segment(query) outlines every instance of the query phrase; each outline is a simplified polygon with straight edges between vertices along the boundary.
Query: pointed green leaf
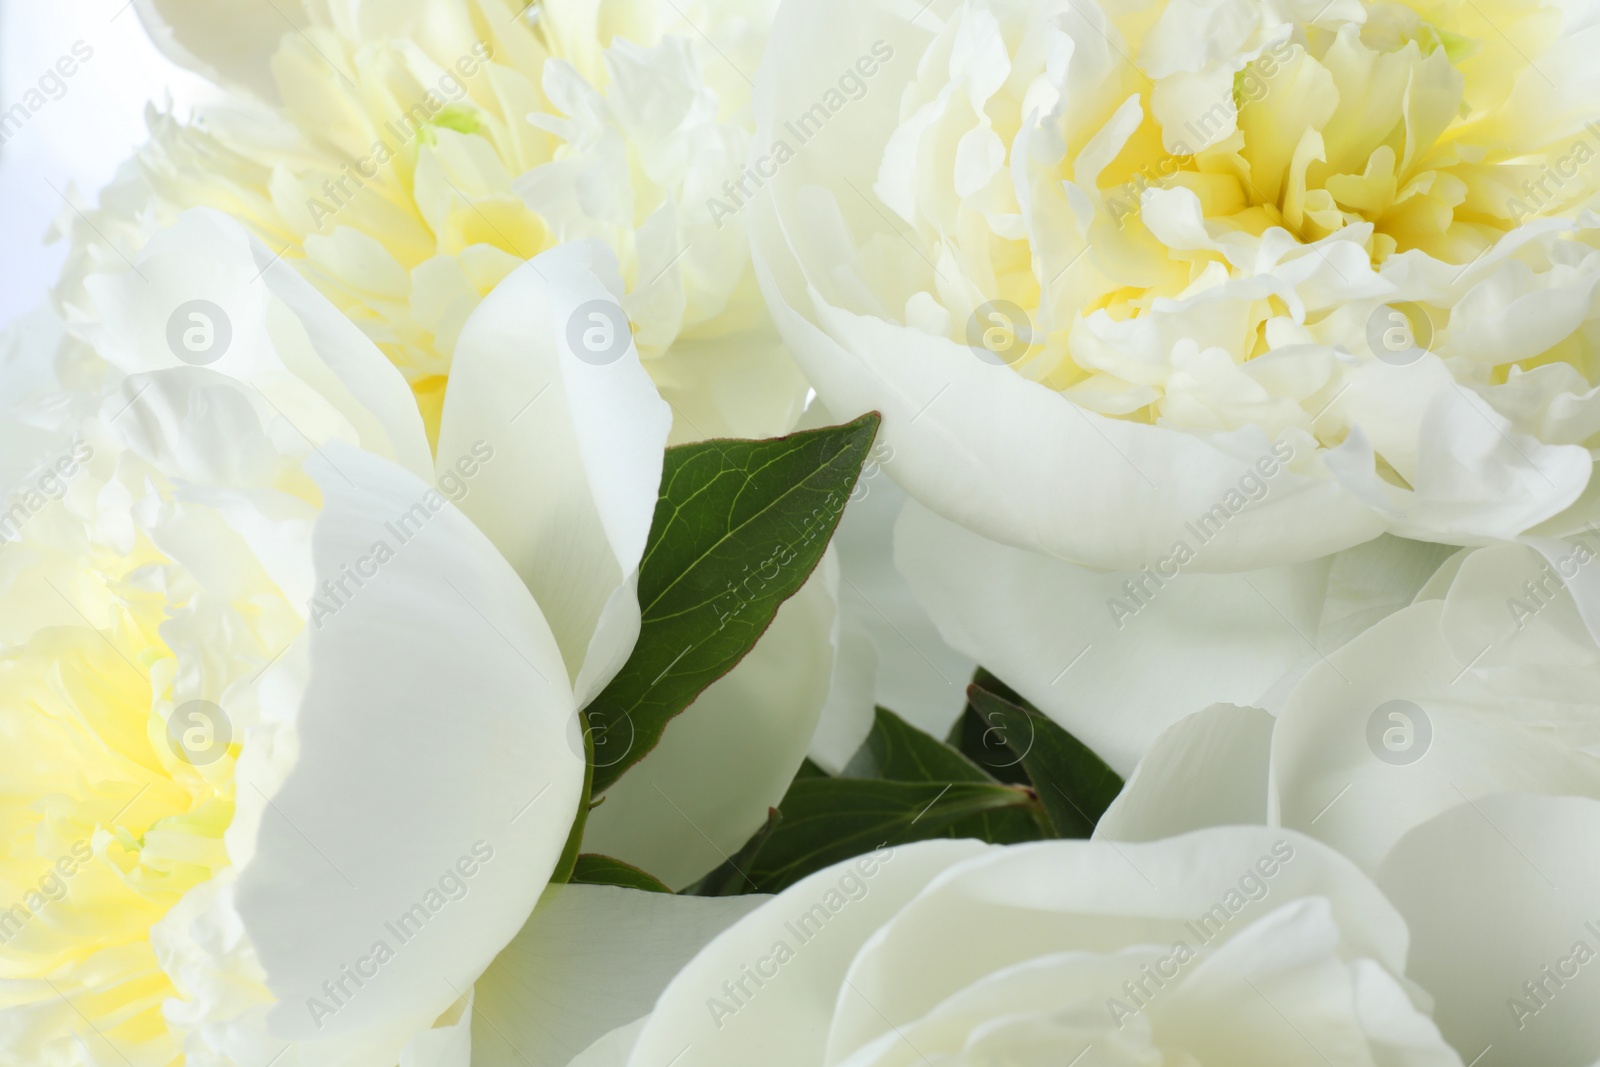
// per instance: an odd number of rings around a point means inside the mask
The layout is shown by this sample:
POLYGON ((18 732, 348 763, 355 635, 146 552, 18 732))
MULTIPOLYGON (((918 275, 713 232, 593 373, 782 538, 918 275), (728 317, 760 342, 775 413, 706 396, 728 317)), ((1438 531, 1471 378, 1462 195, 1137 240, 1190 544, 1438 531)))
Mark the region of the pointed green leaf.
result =
POLYGON ((569 881, 575 884, 608 885, 660 893, 672 893, 666 885, 638 868, 609 856, 585 853, 579 855, 569 881))
POLYGON ((596 734, 621 751, 609 754, 599 743, 593 790, 601 793, 656 745, 669 721, 740 661, 770 624, 780 605, 799 590, 820 560, 858 479, 881 419, 873 412, 848 424, 761 441, 715 440, 668 449, 656 511, 637 589, 643 617, 640 635, 627 664, 585 712, 596 734))
POLYGON ((946 836, 950 825, 982 813, 1038 805, 1030 790, 994 783, 972 782, 899 782, 869 779, 811 779, 795 781, 780 806, 781 820, 741 870, 752 891, 774 893, 823 868, 879 848, 946 836))
POLYGON ((968 690, 969 702, 980 718, 1002 733, 1006 745, 1015 752, 1059 836, 1081 838, 1090 836, 1104 811, 1120 792, 1124 781, 1092 751, 1047 716, 1033 708, 1011 701, 974 683, 968 690))
POLYGON ((994 780, 964 755, 933 737, 920 731, 886 708, 878 707, 875 711, 874 725, 867 739, 844 771, 848 777, 920 782, 973 781, 986 782, 994 780))
MULTIPOLYGON (((955 749, 911 725, 890 710, 877 707, 874 725, 867 739, 845 770, 846 776, 917 782, 995 782, 993 778, 955 749)), ((973 838, 995 844, 1013 844, 1054 836, 1048 825, 1040 826, 1042 812, 1013 808, 977 814, 951 823, 941 836, 973 838)))

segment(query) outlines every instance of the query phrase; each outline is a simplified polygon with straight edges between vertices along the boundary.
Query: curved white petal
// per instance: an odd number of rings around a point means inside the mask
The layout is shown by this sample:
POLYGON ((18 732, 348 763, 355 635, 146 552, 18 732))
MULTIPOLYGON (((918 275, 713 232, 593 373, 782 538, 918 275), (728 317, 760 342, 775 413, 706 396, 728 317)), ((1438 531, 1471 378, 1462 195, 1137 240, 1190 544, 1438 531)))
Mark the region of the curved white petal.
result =
POLYGON ((210 209, 194 209, 157 233, 135 257, 133 270, 91 275, 83 284, 94 305, 80 310, 91 317, 79 327, 116 371, 126 374, 199 365, 252 386, 303 439, 316 443, 341 438, 397 462, 417 477, 428 477, 432 464, 415 400, 401 375, 359 328, 310 287, 308 283, 232 219, 210 209))
POLYGON ((763 895, 717 898, 683 897, 604 886, 572 885, 550 888, 526 924, 477 983, 473 1047, 473 1067, 524 1067, 529 1061, 565 1063, 616 1028, 628 1026, 649 1012, 668 983, 707 943, 766 900, 763 895))
POLYGON ((781 606, 773 622, 744 659, 669 723, 658 745, 606 792, 604 803, 590 813, 583 848, 631 862, 675 888, 690 884, 729 858, 765 823, 769 808, 778 805, 807 753, 830 688, 837 630, 837 564, 830 553, 799 592, 781 606))
POLYGON ((399 1053, 399 1067, 471 1067, 473 1055, 472 1021, 474 1017, 474 993, 470 991, 446 1011, 432 1028, 416 1035, 399 1053))
POLYGON ((690 1067, 708 1067, 757 1062, 779 1067, 814 1067, 825 1062, 826 1020, 831 1016, 841 981, 856 953, 873 932, 945 869, 992 848, 973 841, 940 841, 893 849, 823 870, 797 883, 715 939, 683 969, 662 994, 628 1061, 631 1067, 658 1067, 691 1049, 684 1062, 690 1067), (794 954, 766 987, 745 976, 758 960, 770 956, 781 939, 794 954), (815 904, 832 913, 804 941, 785 927, 815 904), (853 875, 862 887, 847 902, 838 889, 841 878, 853 875), (843 906, 822 903, 831 889, 843 906), (735 1010, 732 1018, 713 1008, 713 1002, 735 1010), (742 981, 744 994, 729 991, 742 981))
MULTIPOLYGON (((1226 972, 1241 957, 1296 954, 1363 962, 1357 966, 1398 975, 1405 959, 1406 930, 1394 908, 1348 860, 1301 835, 1260 827, 1210 830, 1153 844, 1055 842, 1000 848, 969 842, 927 842, 880 851, 817 873, 791 887, 713 941, 666 989, 627 1060, 634 1067, 658 1067, 672 1061, 712 1067, 758 1062, 790 1067, 921 1062, 902 1046, 906 1030, 949 1010, 956 1039, 1005 1024, 1015 999, 980 1005, 1005 983, 1024 980, 1038 998, 1045 972, 1067 957, 1087 969, 1110 953, 1184 941, 1210 946, 1200 967, 1226 972), (1214 907, 1228 916, 1203 937, 1189 926, 1214 907), (1257 921, 1271 923, 1275 913, 1286 918, 1270 930, 1255 930, 1257 921), (963 1021, 957 1000, 980 1009, 963 1021)), ((1347 1001, 1342 1010, 1383 1043, 1421 1045, 1430 1056, 1402 1062, 1444 1062, 1416 1011, 1382 1021, 1365 1002, 1352 1013, 1347 1001)), ((1210 976, 1193 992, 1168 993, 1158 1009, 1170 1020, 1188 1011, 1204 1015, 1203 996, 1218 980, 1210 976)), ((1368 1000, 1410 1005, 1392 979, 1368 1000)), ((1059 1026, 1109 1030, 1107 1018, 1075 1020, 1052 1014, 1059 1026)))
POLYGON ((1186 715, 1217 702, 1252 704, 1299 661, 1312 655, 1329 564, 1326 560, 1240 575, 1181 574, 1165 579, 1134 573, 1101 573, 984 539, 912 502, 907 505, 897 529, 896 563, 949 642, 989 669, 1072 732, 1124 776, 1161 732, 1186 715))
MULTIPOLYGON (((868 637, 877 660, 872 696, 879 703, 926 731, 942 737, 966 705, 966 688, 977 666, 967 650, 958 651, 942 638, 938 626, 895 561, 895 528, 908 499, 904 491, 884 473, 879 459, 866 466, 856 496, 842 518, 835 540, 842 567, 841 603, 845 612, 868 637)), ((872 706, 868 703, 860 730, 862 740, 871 724, 872 706)), ((888 454, 881 446, 875 454, 887 460, 888 454)))
POLYGON ((841 610, 836 658, 830 688, 808 750, 808 757, 830 774, 840 774, 869 736, 875 717, 874 683, 879 664, 878 654, 871 635, 858 618, 848 616, 841 610))
POLYGON ((309 24, 303 0, 135 0, 138 12, 153 40, 172 61, 223 83, 242 85, 266 99, 276 98, 276 87, 269 64, 280 39, 287 33, 304 30, 309 24))
POLYGON ((1097 823, 1093 836, 1118 841, 1151 841, 1211 826, 1268 824, 1269 757, 1274 718, 1262 710, 1219 704, 1174 723, 1155 740, 1119 794, 1097 823))
POLYGON ((444 406, 437 452, 440 477, 459 465, 460 505, 514 566, 549 617, 581 705, 598 692, 624 663, 638 634, 639 610, 634 589, 655 506, 671 415, 639 361, 609 279, 617 268, 599 244, 580 242, 555 248, 516 269, 482 301, 461 331, 444 406), (591 328, 607 332, 615 351, 603 347, 598 357, 574 349, 572 340, 591 328))
POLYGON ((903 908, 860 949, 845 978, 847 993, 840 997, 829 1044, 834 1057, 918 1017, 952 993, 982 976, 996 959, 1028 959, 1043 945, 1169 944, 1187 933, 1183 924, 1203 914, 1263 857, 1287 846, 1287 854, 1265 893, 1253 905, 1257 916, 1306 896, 1327 898, 1350 956, 1368 956, 1398 974, 1405 963, 1405 924, 1376 889, 1348 860, 1312 841, 1274 828, 1213 828, 1157 843, 1119 845, 1108 842, 1042 843, 998 849, 949 870, 903 908), (1011 906, 991 910, 985 922, 972 921, 990 902, 1003 901, 1011 906))
POLYGON ((1413 830, 1397 842, 1378 872, 1379 884, 1405 917, 1413 936, 1409 974, 1435 998, 1434 1015, 1444 1035, 1468 1063, 1474 1058, 1560 1067, 1585 1067, 1600 1051, 1600 884, 1600 802, 1586 798, 1560 798, 1511 793, 1479 798, 1456 806, 1413 830))
MULTIPOLYGON (((914 497, 950 519, 996 540, 1061 558, 1132 570, 1167 553, 1192 524, 1222 506, 1228 517, 1196 562, 1196 570, 1220 572, 1308 560, 1361 543, 1384 531, 1383 520, 1334 481, 1279 468, 1269 495, 1247 508, 1241 482, 1255 476, 1255 463, 1271 455, 1274 442, 1258 430, 1242 430, 1213 442, 1158 426, 1142 426, 1086 411, 1040 385, 978 359, 965 346, 826 305, 813 289, 800 295, 822 326, 806 322, 786 307, 774 307, 774 318, 820 394, 836 412, 880 411, 884 417, 882 438, 896 453, 886 468, 914 497)), ((758 256, 757 267, 775 305, 795 295, 778 290, 769 261, 758 256)))
POLYGON ((281 736, 237 769, 241 812, 227 838, 239 867, 237 909, 278 1002, 268 1019, 272 1034, 296 1041, 359 1040, 409 1021, 413 1032, 427 1028, 453 1005, 522 925, 558 860, 579 801, 584 773, 573 701, 557 648, 534 600, 480 532, 434 490, 377 457, 335 444, 317 478, 326 499, 313 546, 320 583, 300 652, 309 660, 309 680, 292 718, 292 744, 281 736), (367 977, 363 985, 346 976, 347 967, 367 977))
POLYGON ((1277 819, 1337 846, 1370 870, 1409 829, 1458 804, 1491 793, 1515 790, 1600 796, 1600 770, 1591 754, 1599 736, 1590 696, 1600 684, 1600 655, 1567 595, 1544 577, 1542 558, 1527 548, 1501 545, 1468 554, 1443 599, 1423 600, 1381 622, 1307 671, 1281 711, 1271 747, 1277 819), (1543 586, 1546 606, 1535 611, 1525 582, 1543 586), (1527 604, 1525 617, 1514 610, 1515 603, 1527 604))

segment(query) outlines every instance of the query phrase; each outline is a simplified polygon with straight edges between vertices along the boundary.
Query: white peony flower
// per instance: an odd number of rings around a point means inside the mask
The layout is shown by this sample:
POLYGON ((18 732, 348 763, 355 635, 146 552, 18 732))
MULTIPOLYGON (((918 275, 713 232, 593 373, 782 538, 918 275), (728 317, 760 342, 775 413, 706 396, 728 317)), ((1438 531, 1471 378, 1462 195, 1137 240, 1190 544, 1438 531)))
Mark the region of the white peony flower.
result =
MULTIPOLYGON (((550 616, 581 705, 596 694, 630 652, 639 621, 632 586, 648 532, 663 444, 720 436, 774 436, 793 428, 807 388, 775 335, 750 270, 743 218, 714 218, 705 197, 737 173, 749 141, 748 93, 769 19, 765 4, 719 0, 699 5, 452 0, 424 5, 378 0, 350 3, 140 1, 153 35, 173 56, 237 89, 230 102, 201 109, 192 126, 152 111, 152 140, 83 220, 71 219, 75 249, 58 296, 69 307, 81 303, 84 275, 126 269, 123 257, 186 207, 225 210, 342 311, 405 374, 441 471, 480 438, 501 450, 461 506, 514 565, 550 616), (549 391, 559 349, 570 385, 549 391)), ((702 697, 637 771, 613 790, 589 827, 590 843, 682 886, 714 867, 758 828, 803 759, 827 697, 837 640, 836 578, 831 561, 783 610, 758 649, 702 697), (740 769, 723 777, 705 776, 707 762, 740 769)))
POLYGON ((1404 979, 1408 934, 1396 910, 1349 861, 1301 834, 1235 827, 1142 846, 1075 841, 996 848, 972 842, 929 842, 872 853, 817 873, 781 893, 717 938, 672 980, 648 1017, 601 1040, 575 1065, 726 1067, 757 1062, 783 1067, 998 1063, 1044 1067, 1073 1062, 1099 1067, 1154 1063, 1457 1065, 1463 1062, 1441 1039, 1421 998, 1404 979))
MULTIPOLYGON (((632 350, 604 367, 587 362, 561 339, 572 306, 614 298, 603 249, 577 242, 512 272, 463 328, 458 385, 444 411, 437 465, 405 381, 354 326, 236 223, 212 212, 191 212, 118 269, 89 276, 70 324, 44 312, 16 327, 5 350, 0 472, 12 489, 1 508, 0 631, 8 652, 9 722, 31 758, 10 772, 17 824, 0 866, 0 951, 8 982, 0 1025, 0 1060, 34 1063, 221 1063, 459 1067, 509 1011, 548 1024, 539 1048, 577 1050, 618 1021, 560 1001, 576 988, 595 1001, 592 963, 538 938, 563 911, 518 934, 567 840, 583 779, 583 746, 574 713, 624 662, 640 626, 634 582, 654 508, 670 415, 632 350), (511 939, 535 947, 479 979, 511 939), (564 1004, 543 1015, 522 1003, 531 982, 541 1005, 564 1004), (185 761, 182 743, 217 759, 185 761)), ((830 628, 826 574, 784 606, 763 649, 798 681, 753 712, 745 664, 703 695, 694 712, 742 762, 741 774, 710 782, 703 751, 662 745, 631 770, 649 795, 608 794, 609 825, 592 818, 586 841, 688 883, 745 840, 778 800, 806 748, 829 676, 812 634, 830 628)), ((741 909, 710 904, 666 935, 679 963, 741 909)), ((567 897, 601 903, 595 944, 631 912, 606 892, 567 897)))
POLYGON ((1233 571, 1311 560, 1387 533, 1462 546, 1512 538, 1553 519, 1558 534, 1578 527, 1600 421, 1594 297, 1600 278, 1600 221, 1587 209, 1600 185, 1600 23, 1591 4, 1440 5, 1358 0, 1280 4, 1170 0, 1151 8, 1054 0, 937 0, 923 4, 797 0, 781 5, 764 64, 752 168, 763 180, 748 199, 757 268, 780 331, 833 411, 882 410, 893 476, 931 510, 998 542, 1110 570, 1233 571))
POLYGON ((151 110, 152 138, 86 222, 73 221, 77 247, 63 290, 70 298, 77 275, 116 262, 115 246, 137 247, 149 230, 187 207, 212 206, 241 220, 362 328, 407 377, 433 440, 464 325, 481 300, 522 263, 564 243, 593 238, 611 249, 620 268, 622 312, 597 323, 607 334, 596 353, 609 358, 632 336, 648 370, 675 410, 675 440, 787 432, 800 412, 806 386, 776 337, 750 270, 744 219, 715 218, 706 198, 738 174, 750 140, 748 95, 771 12, 765 0, 607 1, 448 0, 423 5, 395 0, 241 0, 223 5, 176 0, 139 0, 153 37, 175 58, 238 89, 232 100, 198 108, 192 124, 151 110))
POLYGON ((1498 1060, 1584 1067, 1600 1055, 1600 985, 1583 982, 1587 961, 1600 955, 1600 899, 1592 890, 1600 837, 1600 647, 1569 587, 1590 592, 1600 565, 1600 539, 1592 535, 1533 548, 1497 545, 1460 554, 1434 576, 1411 605, 1377 623, 1309 669, 1292 689, 1275 717, 1257 709, 1219 705, 1177 723, 1156 741, 1098 827, 1096 836, 1115 841, 1153 840, 1207 826, 1252 823, 1297 830, 1335 847, 1377 877, 1419 936, 1412 974, 1438 1001, 1439 1025, 1467 1062, 1491 1045, 1498 1060))
POLYGON ((195 214, 159 237, 123 273, 88 279, 95 318, 64 326, 46 313, 20 323, 7 337, 3 365, 5 485, 0 552, 0 719, 8 739, 6 828, 0 868, 0 1061, 80 1067, 110 1064, 465 1065, 472 984, 518 931, 557 864, 583 793, 583 746, 561 648, 536 600, 496 548, 450 501, 472 493, 472 478, 501 460, 486 441, 436 485, 419 418, 401 378, 342 316, 226 219, 195 214))

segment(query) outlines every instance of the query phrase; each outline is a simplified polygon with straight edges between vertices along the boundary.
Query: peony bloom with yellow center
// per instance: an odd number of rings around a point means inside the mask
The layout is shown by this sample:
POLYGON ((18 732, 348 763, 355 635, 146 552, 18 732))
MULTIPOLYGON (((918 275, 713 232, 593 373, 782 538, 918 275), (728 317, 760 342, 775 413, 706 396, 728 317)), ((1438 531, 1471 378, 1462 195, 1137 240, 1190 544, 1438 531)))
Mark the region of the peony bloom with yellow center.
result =
POLYGON ((805 385, 775 335, 749 268, 745 218, 715 213, 707 198, 740 171, 750 140, 749 90, 771 14, 765 0, 702 0, 697 3, 453 0, 422 5, 394 0, 208 3, 154 0, 140 5, 154 36, 173 55, 238 91, 225 104, 204 108, 190 125, 151 111, 152 140, 105 198, 71 274, 116 263, 100 236, 137 245, 147 229, 192 206, 214 207, 241 220, 365 331, 410 382, 434 443, 461 329, 480 301, 521 263, 568 241, 596 239, 614 252, 625 289, 621 316, 581 321, 613 338, 631 333, 650 373, 675 410, 675 438, 772 435, 790 429, 805 398, 805 385))
POLYGON ((92 275, 71 323, 45 312, 21 323, 5 337, 0 576, 0 715, 7 753, 0 775, 0 1063, 62 1067, 262 1064, 465 1067, 474 983, 521 927, 556 868, 583 793, 584 761, 573 690, 553 628, 516 571, 457 506, 496 457, 485 440, 451 479, 435 477, 418 415, 401 376, 335 309, 228 220, 200 212, 162 233, 119 273, 92 275))
POLYGON ((882 409, 895 478, 932 510, 995 541, 1106 569, 1232 571, 1312 559, 1387 533, 1467 545, 1578 526, 1600 428, 1600 222, 1589 209, 1600 186, 1600 30, 1592 4, 1171 0, 1151 5, 1055 0, 936 0, 926 5, 795 1, 782 5, 764 64, 755 152, 770 181, 750 207, 757 268, 781 331, 831 410, 882 409))
MULTIPOLYGON (((359 329, 404 376, 440 475, 482 438, 499 451, 460 506, 516 569, 550 617, 580 704, 592 698, 628 656, 639 622, 632 588, 650 524, 663 444, 708 437, 768 437, 793 429, 807 389, 773 329, 751 271, 743 211, 725 215, 707 200, 738 174, 750 140, 749 94, 771 13, 760 0, 516 3, 506 0, 317 2, 163 0, 139 5, 151 33, 170 53, 234 90, 188 123, 151 111, 152 138, 73 229, 74 253, 56 295, 68 311, 85 303, 84 277, 126 270, 125 258, 183 211, 200 205, 229 214, 359 329)), ((636 863, 677 885, 693 882, 757 830, 799 766, 827 698, 837 636, 832 566, 784 610, 763 646, 696 703, 697 738, 687 720, 650 756, 648 772, 618 785, 588 827, 594 848, 636 863), (700 773, 708 744, 744 769, 739 778, 700 773), (660 802, 657 787, 671 795, 684 814, 660 802)))

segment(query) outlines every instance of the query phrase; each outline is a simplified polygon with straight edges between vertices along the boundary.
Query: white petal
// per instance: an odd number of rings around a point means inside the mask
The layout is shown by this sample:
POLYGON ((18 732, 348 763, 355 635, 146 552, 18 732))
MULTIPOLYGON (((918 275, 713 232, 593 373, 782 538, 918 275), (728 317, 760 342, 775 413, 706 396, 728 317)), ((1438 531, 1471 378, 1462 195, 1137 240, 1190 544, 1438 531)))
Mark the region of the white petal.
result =
POLYGON ((415 1036, 400 1053, 399 1067, 471 1067, 473 1055, 472 1040, 472 1027, 474 994, 470 991, 459 999, 432 1028, 415 1036))
POLYGON ((769 898, 757 895, 720 898, 682 897, 604 886, 572 885, 551 888, 521 931, 478 982, 473 1044, 473 1067, 523 1067, 530 1062, 564 1063, 617 1027, 626 1026, 648 1012, 671 979, 704 945, 769 898))
POLYGON ((896 562, 950 644, 967 653, 1053 717, 1122 774, 1127 775, 1160 732, 1192 712, 1218 702, 1249 705, 1313 650, 1310 641, 1321 611, 1327 560, 1240 575, 1187 574, 1157 581, 1138 574, 1104 574, 990 541, 936 516, 913 502, 907 506, 897 530, 896 562), (1124 583, 1144 581, 1143 607, 1127 593, 1124 583))
POLYGON ((137 10, 153 40, 171 60, 213 79, 245 86, 267 99, 276 99, 276 87, 270 72, 270 60, 281 37, 293 29, 302 30, 310 24, 301 0, 137 0, 137 10))
MULTIPOLYGON (((1265 890, 1237 915, 1254 917, 1298 899, 1321 897, 1330 902, 1347 953, 1377 959, 1396 974, 1403 968, 1406 928, 1392 906, 1348 860, 1314 841, 1277 829, 1232 827, 1208 830, 1155 843, 1118 845, 1108 842, 1048 842, 994 849, 948 870, 902 908, 860 949, 845 978, 849 992, 840 996, 829 1044, 833 1062, 893 1027, 914 1020, 955 991, 987 973, 994 960, 1017 960, 1036 955, 1040 947, 1097 949, 1109 944, 1169 944, 1188 935, 1184 924, 1204 914, 1264 858, 1277 857, 1270 880, 1256 873, 1265 890)), ((797 915, 805 911, 804 897, 796 897, 789 911, 797 915)), ((1229 937, 1241 928, 1230 924, 1221 930, 1229 937)))
POLYGON ((717 938, 679 973, 662 995, 628 1062, 635 1067, 659 1067, 692 1048, 685 1065, 765 1064, 774 1067, 815 1067, 824 1062, 826 1032, 822 1023, 831 1016, 842 979, 859 949, 875 930, 942 871, 992 847, 971 841, 938 841, 897 848, 826 869, 799 882, 717 938), (787 927, 839 886, 842 878, 855 880, 849 899, 820 922, 814 917, 803 940, 787 927), (764 989, 743 976, 761 959, 769 958, 780 940, 793 954, 764 989), (747 996, 730 995, 726 985, 744 978, 747 996), (733 1012, 731 1016, 712 1010, 713 1000, 733 1012))
POLYGON ((487 445, 495 457, 473 477, 460 501, 463 510, 494 542, 532 590, 551 623, 582 705, 602 688, 626 660, 638 632, 638 607, 633 587, 653 517, 671 414, 640 364, 619 306, 604 279, 616 269, 599 245, 579 241, 547 252, 514 271, 480 304, 460 334, 444 406, 438 449, 440 473, 487 445), (571 339, 589 331, 617 348, 575 352, 571 339))
POLYGON ((360 329, 233 219, 212 210, 196 208, 156 234, 138 254, 136 271, 89 276, 84 286, 94 300, 94 321, 83 328, 107 360, 124 375, 197 364, 252 386, 302 435, 316 444, 338 437, 395 461, 422 478, 432 467, 420 414, 403 377, 360 329), (200 350, 185 348, 191 330, 200 350))
POLYGON ((1435 997, 1434 1016, 1446 1038, 1468 1062, 1493 1047, 1483 1061, 1583 1067, 1600 1053, 1600 913, 1600 802, 1584 798, 1553 798, 1511 793, 1460 804, 1403 837, 1383 863, 1377 880, 1405 917, 1413 936, 1409 975, 1435 997))
POLYGON ((268 1021, 275 1035, 297 1039, 352 1038, 409 1019, 426 1028, 457 1000, 521 926, 555 866, 580 799, 583 770, 572 697, 556 647, 537 606, 503 559, 465 517, 414 477, 369 454, 336 444, 326 451, 350 482, 330 468, 318 472, 326 503, 314 537, 318 576, 346 583, 343 596, 321 589, 321 604, 302 639, 311 674, 293 722, 293 768, 279 786, 273 781, 273 755, 239 763, 239 800, 260 822, 253 841, 242 810, 227 840, 240 865, 238 909, 279 1002, 268 1021), (315 1022, 309 1007, 349 966, 378 975, 315 1022), (381 941, 394 957, 376 965, 371 957, 381 941), (384 542, 394 556, 380 565, 372 554, 384 542))
MULTIPOLYGON (((1270 454, 1272 442, 1254 427, 1212 441, 1160 426, 1139 425, 1086 412, 1041 385, 978 359, 965 346, 829 306, 813 291, 801 297, 814 307, 820 328, 780 305, 773 312, 793 352, 832 411, 851 413, 877 409, 885 416, 881 438, 895 453, 886 469, 917 499, 951 519, 998 540, 1055 556, 1132 569, 1164 556, 1192 523, 1240 493, 1240 479, 1256 477, 1252 464, 1270 454)), ((1197 570, 1226 571, 1314 558, 1363 542, 1383 531, 1383 521, 1337 484, 1279 468, 1270 495, 1231 514, 1196 563, 1197 570)), ((774 305, 782 298, 769 277, 763 283, 774 305)))
MULTIPOLYGON (((966 705, 966 690, 977 663, 942 639, 937 625, 894 562, 894 530, 908 497, 873 461, 865 469, 855 498, 847 509, 834 540, 842 565, 841 604, 848 618, 867 635, 877 661, 871 698, 927 732, 943 736, 966 705)), ((861 728, 861 741, 870 727, 872 708, 869 700, 861 728)))
POLYGON ((1582 747, 1595 741, 1585 696, 1595 688, 1600 659, 1569 599, 1540 611, 1521 627, 1507 604, 1526 595, 1522 583, 1539 578, 1540 557, 1524 547, 1500 546, 1473 552, 1464 559, 1445 599, 1422 600, 1373 627, 1308 670, 1284 705, 1273 738, 1273 771, 1279 819, 1338 847, 1370 870, 1408 830, 1466 800, 1507 790, 1600 795, 1600 777, 1582 747))
POLYGON ((1156 739, 1119 795, 1097 823, 1094 837, 1122 841, 1151 841, 1210 826, 1268 824, 1268 785, 1269 757, 1274 718, 1261 710, 1220 704, 1175 723, 1156 739))

